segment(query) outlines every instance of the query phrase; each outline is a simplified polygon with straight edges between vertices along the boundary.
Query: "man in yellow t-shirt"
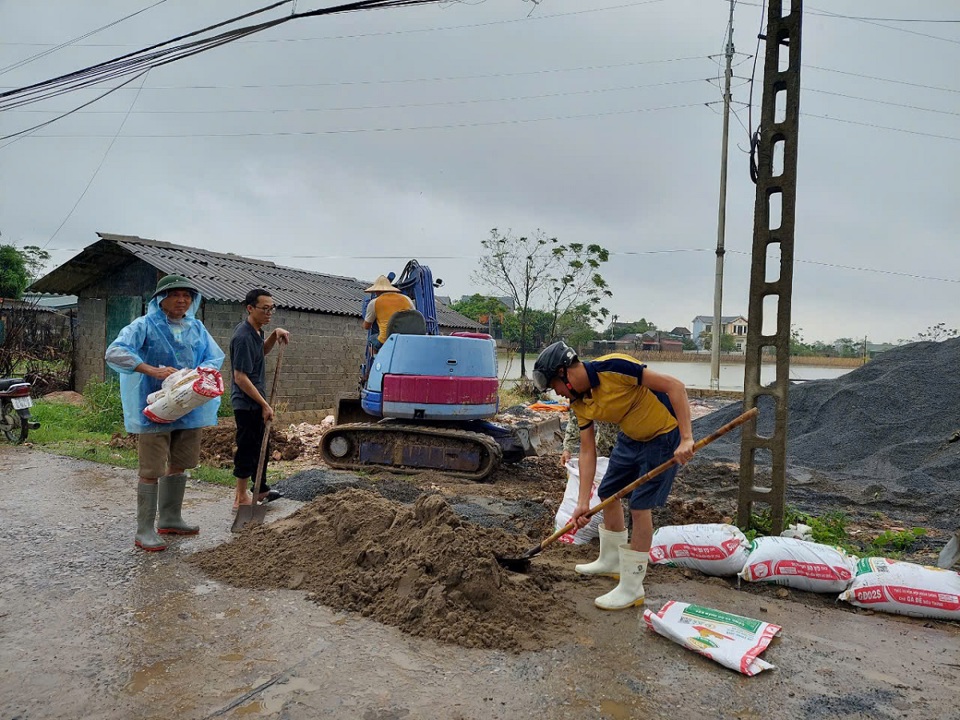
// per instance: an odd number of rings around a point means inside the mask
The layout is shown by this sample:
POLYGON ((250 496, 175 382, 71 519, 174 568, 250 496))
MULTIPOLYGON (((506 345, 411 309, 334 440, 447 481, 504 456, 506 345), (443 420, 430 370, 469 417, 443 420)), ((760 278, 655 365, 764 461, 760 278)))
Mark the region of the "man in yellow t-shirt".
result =
MULTIPOLYGON (((608 467, 597 493, 601 500, 611 497, 631 482, 673 457, 682 465, 692 457, 694 450, 689 403, 684 384, 676 378, 653 371, 631 356, 616 353, 602 356, 592 361, 581 362, 572 348, 561 341, 548 346, 537 358, 532 375, 539 390, 553 389, 558 395, 570 399, 580 430, 580 493, 572 519, 580 528, 588 523, 589 500, 596 471, 596 444, 595 421, 615 423, 620 430, 610 456, 608 467)), ((677 470, 675 465, 637 488, 630 495, 633 535, 628 545, 622 504, 613 503, 604 509, 604 522, 600 527, 600 557, 594 562, 575 566, 579 574, 612 576, 620 580, 614 590, 596 599, 595 604, 602 609, 618 610, 643 604, 645 594, 642 582, 646 572, 653 533, 652 508, 665 505, 677 470)))
POLYGON ((387 338, 387 328, 389 320, 397 311, 415 309, 411 300, 400 292, 385 276, 381 275, 377 279, 374 284, 367 288, 365 292, 372 293, 375 297, 368 303, 362 325, 365 330, 369 330, 376 321, 380 332, 377 337, 371 340, 371 345, 375 354, 382 347, 387 338))

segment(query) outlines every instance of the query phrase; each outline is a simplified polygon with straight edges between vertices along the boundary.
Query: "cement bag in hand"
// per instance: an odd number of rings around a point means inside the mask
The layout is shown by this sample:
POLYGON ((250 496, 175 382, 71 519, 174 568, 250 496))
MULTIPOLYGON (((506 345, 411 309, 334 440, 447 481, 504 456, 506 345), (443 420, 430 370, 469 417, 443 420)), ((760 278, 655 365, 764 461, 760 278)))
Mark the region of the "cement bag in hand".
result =
POLYGON ((223 380, 219 371, 211 368, 199 367, 180 370, 170 375, 163 381, 161 389, 147 396, 148 405, 142 413, 154 423, 169 423, 178 419, 212 399, 221 396, 223 392, 223 380))
POLYGON ((750 546, 744 534, 735 526, 721 523, 662 526, 654 532, 649 558, 656 564, 696 569, 708 575, 725 576, 737 575, 743 568, 747 558, 750 546))
POLYGON ((818 592, 839 592, 846 589, 853 577, 857 559, 846 554, 842 549, 807 541, 784 537, 759 537, 752 543, 750 552, 739 576, 749 582, 768 582, 797 589, 818 592))
POLYGON ((643 619, 649 628, 683 646, 747 676, 752 676, 775 666, 758 657, 767 647, 774 636, 781 630, 780 626, 749 618, 695 605, 673 601, 668 601, 659 612, 644 610, 643 619))
POLYGON ((960 573, 877 557, 870 557, 859 560, 853 582, 838 598, 860 607, 916 617, 960 620, 960 573))
MULTIPOLYGON (((563 499, 555 517, 555 531, 560 529, 569 523, 576 508, 579 495, 580 480, 579 471, 579 458, 572 458, 566 465, 568 479, 563 499)), ((599 536, 599 526, 602 521, 602 514, 597 514, 591 518, 587 526, 576 530, 570 531, 559 538, 559 542, 570 544, 584 544, 599 536)), ((606 471, 610 458, 598 457, 595 479, 589 502, 591 510, 601 501, 597 495, 597 489, 606 471)))

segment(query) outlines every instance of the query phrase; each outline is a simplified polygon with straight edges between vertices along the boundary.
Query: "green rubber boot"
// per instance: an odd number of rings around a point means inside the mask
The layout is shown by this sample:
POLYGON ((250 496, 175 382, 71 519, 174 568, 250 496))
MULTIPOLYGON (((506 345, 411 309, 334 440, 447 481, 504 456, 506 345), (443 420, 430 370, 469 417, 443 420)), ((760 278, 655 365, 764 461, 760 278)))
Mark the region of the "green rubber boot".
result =
POLYGON ((135 538, 135 546, 147 551, 161 551, 166 549, 166 544, 155 531, 154 526, 157 510, 158 485, 140 482, 138 486, 137 505, 137 532, 135 538))
POLYGON ((181 512, 187 477, 184 473, 165 476, 159 479, 159 511, 157 523, 157 532, 161 534, 194 535, 199 533, 199 526, 186 524, 182 518, 181 512))

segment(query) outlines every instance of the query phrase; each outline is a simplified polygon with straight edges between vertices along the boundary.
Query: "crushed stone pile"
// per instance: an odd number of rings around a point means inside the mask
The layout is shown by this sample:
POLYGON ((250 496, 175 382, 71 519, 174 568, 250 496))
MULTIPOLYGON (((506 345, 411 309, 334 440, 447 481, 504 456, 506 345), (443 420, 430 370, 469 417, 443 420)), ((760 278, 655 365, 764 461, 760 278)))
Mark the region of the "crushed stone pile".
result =
POLYGON ((501 530, 482 528, 462 521, 439 494, 423 495, 411 506, 402 506, 365 490, 348 489, 318 498, 282 520, 250 529, 223 545, 196 553, 188 559, 215 579, 237 586, 253 588, 288 588, 308 591, 310 599, 335 609, 355 612, 414 635, 466 647, 521 651, 542 649, 569 638, 570 626, 578 620, 572 605, 558 586, 565 579, 559 572, 535 563, 528 574, 510 573, 499 566, 494 554, 517 556, 527 549, 519 539, 501 530))
MULTIPOLYGON (((942 342, 922 342, 887 350, 865 365, 838 378, 791 385, 789 392, 787 451, 790 470, 809 469, 841 481, 833 488, 838 504, 847 501, 887 508, 916 511, 932 522, 947 526, 960 515, 960 442, 949 440, 960 427, 960 337, 942 342)), ((693 461, 740 462, 740 430, 736 429, 699 451, 693 461)), ((742 403, 736 403, 693 422, 695 438, 709 434, 742 413, 742 403)), ((759 435, 771 435, 774 427, 773 404, 760 402, 759 435)), ((757 453, 759 463, 765 453, 757 453)))

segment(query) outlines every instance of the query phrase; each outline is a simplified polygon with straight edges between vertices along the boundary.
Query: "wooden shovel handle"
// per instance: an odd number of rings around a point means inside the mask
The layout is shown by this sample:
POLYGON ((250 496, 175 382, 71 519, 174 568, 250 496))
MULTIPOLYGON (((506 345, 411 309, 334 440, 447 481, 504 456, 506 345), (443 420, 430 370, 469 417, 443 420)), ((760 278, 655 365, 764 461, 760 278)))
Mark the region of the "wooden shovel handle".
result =
MULTIPOLYGON (((602 501, 582 516, 589 518, 601 511, 612 503, 621 499, 642 484, 659 475, 678 462, 675 458, 671 458, 623 488, 614 495, 602 501)), ((752 408, 724 425, 711 434, 696 442, 694 446, 694 451, 698 450, 759 414, 759 408, 752 408)), ((540 543, 539 550, 543 549, 576 527, 576 523, 572 521, 548 537, 540 543)))
MULTIPOLYGON (((264 430, 254 486, 253 504, 257 504, 262 484, 262 476, 265 465, 270 433, 272 427, 273 419, 266 421, 264 430)), ((281 364, 285 347, 285 343, 281 343, 277 359, 270 395, 268 402, 272 409, 275 400, 278 384, 281 364)))

